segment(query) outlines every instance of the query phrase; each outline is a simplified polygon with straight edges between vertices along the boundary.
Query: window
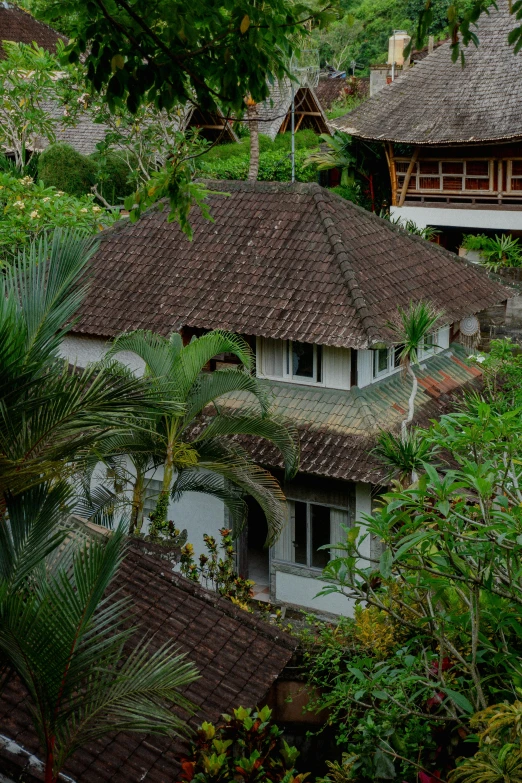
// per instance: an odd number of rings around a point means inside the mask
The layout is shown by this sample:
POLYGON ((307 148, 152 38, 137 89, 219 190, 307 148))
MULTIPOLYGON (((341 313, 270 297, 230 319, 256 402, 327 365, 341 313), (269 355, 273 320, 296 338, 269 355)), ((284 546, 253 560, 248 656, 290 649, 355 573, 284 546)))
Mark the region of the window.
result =
POLYGON ((513 160, 507 162, 507 188, 508 192, 517 191, 522 191, 522 160, 513 160))
MULTIPOLYGON (((408 191, 436 191, 449 193, 454 192, 493 192, 493 160, 438 160, 424 159, 417 162, 413 170, 409 184, 408 191)), ((397 180, 398 187, 402 188, 410 163, 409 159, 401 159, 396 161, 397 180)))
POLYGON ((323 569, 330 559, 330 550, 321 547, 344 541, 346 534, 341 525, 348 525, 348 511, 310 502, 288 500, 289 520, 274 548, 274 558, 312 568, 323 569))
POLYGON ((439 346, 437 344, 437 333, 433 333, 426 335, 423 345, 419 353, 419 358, 426 358, 434 354, 436 350, 439 346))
POLYGON ((287 341, 287 356, 286 373, 289 378, 294 379, 300 382, 311 383, 322 383, 322 353, 321 346, 312 344, 294 341, 287 341))
POLYGON ((373 378, 375 379, 386 376, 391 374, 400 367, 400 357, 402 349, 402 345, 398 345, 390 348, 380 348, 371 352, 374 354, 373 359, 373 378))

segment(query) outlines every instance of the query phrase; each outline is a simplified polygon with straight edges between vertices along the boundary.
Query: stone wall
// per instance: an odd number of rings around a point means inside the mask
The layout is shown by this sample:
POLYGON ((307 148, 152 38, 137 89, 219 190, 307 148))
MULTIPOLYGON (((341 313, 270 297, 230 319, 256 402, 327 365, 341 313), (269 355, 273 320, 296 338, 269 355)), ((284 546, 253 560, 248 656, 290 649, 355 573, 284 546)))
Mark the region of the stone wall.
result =
POLYGON ((522 346, 522 268, 501 269, 498 274, 509 286, 518 289, 521 293, 505 303, 493 306, 478 314, 481 327, 481 348, 487 348, 490 340, 508 337, 522 346))

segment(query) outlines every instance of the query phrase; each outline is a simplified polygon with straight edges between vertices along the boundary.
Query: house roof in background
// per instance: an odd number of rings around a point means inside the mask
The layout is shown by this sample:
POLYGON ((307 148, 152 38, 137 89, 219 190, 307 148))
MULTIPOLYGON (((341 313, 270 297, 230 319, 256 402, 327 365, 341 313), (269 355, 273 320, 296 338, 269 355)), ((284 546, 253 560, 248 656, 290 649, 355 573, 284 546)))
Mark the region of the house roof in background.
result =
POLYGON ((137 223, 121 222, 101 235, 101 246, 91 261, 93 277, 74 332, 106 337, 142 327, 168 335, 185 327, 208 329, 221 328, 240 333, 343 347, 365 348, 380 340, 394 341, 386 325, 399 305, 407 305, 412 300, 428 300, 445 313, 443 322, 450 323, 511 297, 511 291, 489 279, 485 273, 436 245, 412 235, 314 183, 283 183, 212 181, 208 187, 230 194, 210 196, 210 209, 215 222, 209 222, 194 210, 191 215, 195 238, 190 242, 175 222, 168 222, 168 209, 148 211, 137 223))
MULTIPOLYGON (((360 389, 354 386, 349 392, 273 381, 263 382, 269 387, 273 401, 273 409, 277 414, 293 423, 298 428, 301 449, 300 472, 329 478, 376 483, 384 482, 388 473, 372 453, 378 434, 383 430, 398 431, 407 413, 411 385, 400 372, 360 389)), ((450 403, 455 394, 480 381, 481 371, 466 362, 466 353, 460 345, 452 345, 450 349, 428 359, 415 369, 419 382, 419 388, 415 401, 415 422, 422 426, 452 409, 450 403)), ((282 468, 280 455, 267 441, 247 439, 242 442, 256 461, 271 468, 282 468)), ((226 405, 233 410, 246 402, 246 395, 241 392, 228 397, 226 405)))
MULTIPOLYGON (((291 658, 297 642, 285 632, 236 607, 232 603, 172 572, 167 561, 145 554, 141 545, 132 544, 114 583, 119 595, 131 597, 133 610, 146 631, 152 635, 154 650, 168 641, 176 643, 200 671, 201 678, 187 688, 184 693, 198 706, 197 715, 190 721, 194 727, 205 720, 214 722, 223 713, 239 706, 253 707, 263 703, 270 687, 291 658)), ((79 783, 164 783, 175 779, 179 766, 175 755, 182 749, 181 741, 162 737, 120 733, 80 749, 68 763, 65 772, 79 783)), ((33 732, 25 693, 19 684, 11 680, 4 689, 0 701, 0 735, 4 735, 36 755, 40 755, 37 738, 33 732)), ((0 770, 4 761, 15 767, 29 763, 27 757, 9 750, 9 745, 0 743, 0 770)), ((32 768, 34 780, 43 780, 32 768)))
POLYGON ((362 98, 368 97, 369 92, 369 77, 356 77, 355 82, 350 79, 325 77, 327 78, 320 78, 317 86, 315 89, 315 93, 324 111, 329 110, 336 101, 344 98, 348 95, 352 95, 362 98))
POLYGON ((445 42, 404 74, 353 111, 331 122, 331 126, 362 138, 417 144, 471 143, 506 140, 522 137, 522 51, 515 55, 508 41, 508 33, 519 23, 509 12, 507 0, 498 0, 499 11, 491 7, 489 16, 484 13, 479 19, 477 33, 480 42, 478 48, 471 44, 465 50, 465 68, 458 62, 452 64, 450 42, 445 42))
MULTIPOLYGON (((60 39, 66 43, 68 39, 47 25, 37 20, 28 12, 11 3, 1 0, 0 5, 0 42, 5 40, 28 44, 36 43, 43 48, 51 52, 55 52, 57 43, 60 39)), ((0 59, 4 56, 2 48, 0 44, 0 59)))
MULTIPOLYGON (((284 79, 271 86, 270 95, 265 101, 257 105, 257 111, 259 132, 274 140, 281 129, 291 109, 292 99, 292 82, 288 79, 284 79)), ((295 98, 296 125, 298 121, 297 116, 300 110, 314 110, 319 115, 305 117, 300 127, 303 128, 312 126, 318 133, 329 132, 328 122, 322 106, 313 88, 309 87, 301 87, 296 83, 294 84, 295 98)))

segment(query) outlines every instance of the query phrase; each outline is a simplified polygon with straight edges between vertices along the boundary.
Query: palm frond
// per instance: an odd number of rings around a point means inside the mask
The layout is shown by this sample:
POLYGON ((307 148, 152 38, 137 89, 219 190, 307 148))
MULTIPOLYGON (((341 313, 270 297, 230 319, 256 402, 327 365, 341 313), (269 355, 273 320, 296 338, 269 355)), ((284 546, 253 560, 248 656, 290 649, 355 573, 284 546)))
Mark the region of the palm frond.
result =
POLYGON ((231 484, 223 478, 221 474, 215 475, 204 470, 185 469, 178 472, 171 491, 171 497, 173 501, 179 501, 183 495, 189 492, 195 492, 209 495, 222 501, 229 512, 234 532, 243 529, 247 516, 248 508, 244 498, 244 491, 239 487, 231 484))
POLYGON ((225 436, 239 436, 244 435, 262 438, 274 444, 282 454, 285 470, 285 476, 288 480, 296 475, 299 465, 299 443, 296 431, 287 424, 273 417, 265 418, 258 416, 254 410, 249 416, 247 412, 237 416, 221 414, 214 416, 205 428, 194 440, 194 445, 225 436))
POLYGON ((233 392, 244 392, 247 399, 249 395, 253 395, 259 403, 263 414, 267 414, 270 404, 269 397, 263 384, 255 377, 239 369, 222 369, 200 376, 191 388, 187 398, 187 409, 185 415, 185 422, 189 423, 208 405, 233 392))
POLYGON ((437 324, 443 316, 442 312, 438 310, 429 302, 415 302, 411 301, 408 306, 404 308, 399 306, 397 310, 397 315, 393 320, 388 321, 387 325, 395 335, 401 347, 400 354, 400 362, 414 365, 418 363, 419 351, 423 346, 426 337, 433 332, 437 324))
POLYGON ((173 372, 178 384, 181 397, 185 399, 193 385, 208 362, 217 355, 224 353, 233 353, 249 372, 253 366, 253 357, 251 349, 242 338, 234 334, 218 330, 214 330, 198 338, 194 339, 187 345, 183 349, 174 361, 173 372))

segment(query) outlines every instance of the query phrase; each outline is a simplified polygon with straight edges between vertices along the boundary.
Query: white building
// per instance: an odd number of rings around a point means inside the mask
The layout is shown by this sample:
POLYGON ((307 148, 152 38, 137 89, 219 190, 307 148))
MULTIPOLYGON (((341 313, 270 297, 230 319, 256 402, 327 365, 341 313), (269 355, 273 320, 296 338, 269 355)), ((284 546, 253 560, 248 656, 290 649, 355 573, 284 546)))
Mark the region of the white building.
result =
MULTIPOLYGON (((194 239, 190 242, 175 223, 167 222, 167 211, 151 210, 135 224, 123 223, 104 233, 94 259, 91 286, 77 325, 65 344, 68 358, 80 365, 101 357, 116 334, 143 327, 167 335, 180 330, 185 340, 216 327, 243 334, 256 352, 257 372, 271 389, 274 410, 297 427, 302 447, 298 477, 283 486, 288 500, 288 525, 271 551, 262 548, 268 528, 259 507, 252 503, 248 526, 238 543, 239 569, 279 602, 335 613, 348 613, 347 600, 339 596, 315 597, 321 587, 320 576, 330 552, 319 547, 342 540, 343 528, 363 521, 387 476, 370 451, 381 429, 397 429, 405 414, 410 388, 399 373, 392 333, 387 325, 398 305, 407 306, 411 300, 428 300, 443 312, 437 333, 422 348, 416 418, 425 422, 447 409, 449 394, 474 381, 479 372, 466 364, 463 349, 458 345, 460 320, 506 300, 511 293, 444 249, 409 234, 315 184, 219 182, 209 186, 229 195, 215 195, 209 200, 214 223, 193 214, 194 239)), ((187 529, 189 541, 201 552, 203 532, 215 535, 226 521, 224 507, 216 500, 194 494, 185 496, 169 510, 178 527, 187 529)), ((256 461, 282 477, 279 455, 264 441, 247 445, 256 461)), ((226 365, 232 358, 223 354, 210 363, 209 371, 226 365)), ((241 395, 221 401, 233 414, 241 395)), ((123 357, 135 370, 141 369, 134 355, 123 357)), ((370 558, 374 544, 366 539, 363 554, 370 558)))

